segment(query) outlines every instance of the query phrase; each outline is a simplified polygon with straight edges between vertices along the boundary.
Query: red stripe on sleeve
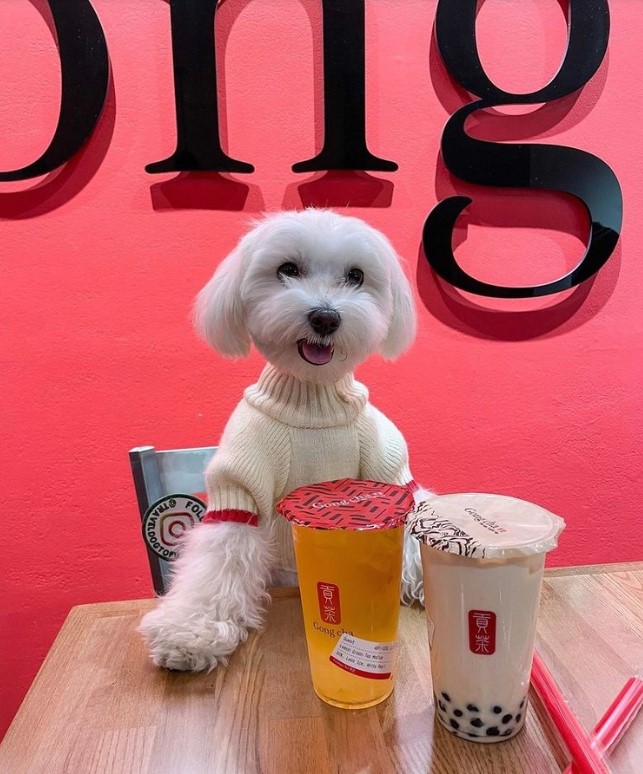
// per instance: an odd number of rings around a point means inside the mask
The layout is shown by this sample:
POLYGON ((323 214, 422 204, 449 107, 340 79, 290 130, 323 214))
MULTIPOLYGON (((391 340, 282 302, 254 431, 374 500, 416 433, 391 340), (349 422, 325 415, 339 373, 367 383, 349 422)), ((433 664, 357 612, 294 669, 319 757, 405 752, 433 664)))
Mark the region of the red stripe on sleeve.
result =
POLYGON ((258 515, 248 511, 233 509, 217 510, 207 511, 201 523, 235 522, 236 523, 247 524, 253 526, 258 526, 258 515))

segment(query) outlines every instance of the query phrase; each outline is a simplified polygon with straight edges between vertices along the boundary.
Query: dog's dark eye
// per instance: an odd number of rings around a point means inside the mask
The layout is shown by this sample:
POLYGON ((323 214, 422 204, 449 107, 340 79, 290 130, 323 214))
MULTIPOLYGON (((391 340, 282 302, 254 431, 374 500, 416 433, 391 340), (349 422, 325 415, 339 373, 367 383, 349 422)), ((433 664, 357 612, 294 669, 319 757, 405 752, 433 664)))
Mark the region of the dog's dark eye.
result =
POLYGON ((295 263, 291 262, 286 262, 279 266, 278 270, 277 275, 282 276, 295 278, 300 276, 300 272, 299 268, 295 263))
POLYGON ((347 284, 355 286, 359 286, 363 284, 364 279, 364 275, 363 271, 357 268, 352 268, 347 272, 346 276, 346 280, 347 284))

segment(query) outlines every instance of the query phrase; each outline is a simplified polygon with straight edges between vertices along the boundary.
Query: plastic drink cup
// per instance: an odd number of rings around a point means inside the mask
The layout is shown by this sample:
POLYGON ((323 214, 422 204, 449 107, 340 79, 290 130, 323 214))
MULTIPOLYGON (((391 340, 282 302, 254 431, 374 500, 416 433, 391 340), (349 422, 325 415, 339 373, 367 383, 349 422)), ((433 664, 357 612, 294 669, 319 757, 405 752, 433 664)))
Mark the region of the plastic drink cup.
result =
POLYGON ((278 511, 291 522, 311 675, 314 691, 324 701, 338 707, 358 709, 374 705, 386 699, 393 690, 396 657, 404 528, 405 517, 413 506, 413 497, 407 488, 377 482, 344 479, 300 488, 291 493, 278 504, 278 511))
POLYGON ((420 540, 436 715, 441 724, 458 737, 476 742, 497 742, 513 737, 522 729, 525 720, 545 554, 556 546, 565 521, 538 506, 512 497, 486 494, 454 494, 435 498, 420 504, 409 518, 413 535, 420 540))

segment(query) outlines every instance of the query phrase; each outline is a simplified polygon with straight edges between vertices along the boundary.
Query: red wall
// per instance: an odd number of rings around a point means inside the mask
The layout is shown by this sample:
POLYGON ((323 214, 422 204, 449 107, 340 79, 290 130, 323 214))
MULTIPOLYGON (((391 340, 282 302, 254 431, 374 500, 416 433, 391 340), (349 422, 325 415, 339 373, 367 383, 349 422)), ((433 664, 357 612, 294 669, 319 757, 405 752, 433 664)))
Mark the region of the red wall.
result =
MULTIPOLYGON (((168 156, 174 148, 174 109, 168 4, 157 0, 92 0, 108 39, 114 84, 98 130, 84 151, 59 173, 39 181, 0 184, 2 264, 0 307, 2 381, 3 569, 1 576, 0 733, 6 728, 72 604, 149 596, 151 589, 126 452, 140 443, 169 447, 215 444, 229 413, 262 366, 259 357, 224 363, 195 338, 188 323, 192 298, 257 212, 301 206, 316 190, 301 185, 323 176, 293 174, 289 168, 315 151, 320 47, 318 0, 225 0, 219 18, 226 45, 218 63, 225 69, 225 133, 230 155, 255 163, 256 173, 231 180, 205 178, 172 182, 172 175, 147 176, 144 165, 168 156)), ((564 516, 569 526, 551 563, 578 564, 640 559, 643 528, 638 506, 642 479, 641 394, 643 187, 640 171, 641 77, 636 70, 643 27, 643 4, 613 0, 610 51, 599 72, 581 95, 526 117, 495 115, 477 123, 478 136, 510 140, 539 138, 588 150, 611 164, 625 192, 625 222, 620 247, 594 281, 570 294, 527 302, 456 298, 438 289, 419 251, 422 223, 437 200, 468 188, 448 176, 437 157, 444 120, 464 99, 446 76, 431 42, 435 0, 367 0, 367 53, 368 139, 373 152, 399 162, 398 173, 376 175, 387 183, 370 207, 341 208, 386 231, 406 261, 419 294, 420 326, 415 348, 394 366, 375 359, 358 370, 376 404, 397 422, 408 438, 416 480, 439 491, 495 491, 531 499, 564 516)), ((458 257, 471 272, 501 284, 547 281, 568 271, 581 258, 587 226, 579 206, 558 196, 476 190, 466 241, 458 246, 458 257)), ((0 10, 0 169, 14 169, 35 159, 47 145, 57 120, 60 80, 57 55, 42 0, 6 0, 0 10)), ((543 85, 558 66, 565 44, 565 18, 556 0, 487 0, 479 18, 480 49, 487 71, 502 86, 525 91, 543 85)), ((331 184, 333 193, 355 200, 360 179, 331 184)))

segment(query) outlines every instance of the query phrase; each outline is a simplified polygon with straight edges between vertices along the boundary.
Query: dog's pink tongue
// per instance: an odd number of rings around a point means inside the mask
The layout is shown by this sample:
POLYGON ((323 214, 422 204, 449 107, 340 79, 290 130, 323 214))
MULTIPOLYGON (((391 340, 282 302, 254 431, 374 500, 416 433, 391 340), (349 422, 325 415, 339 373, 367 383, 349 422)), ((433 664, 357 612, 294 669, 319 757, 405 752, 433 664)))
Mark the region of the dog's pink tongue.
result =
POLYGON ((305 340, 301 342, 299 350, 302 357, 308 362, 315 365, 322 365, 327 363, 333 358, 333 348, 329 345, 321 345, 309 342, 305 340))

